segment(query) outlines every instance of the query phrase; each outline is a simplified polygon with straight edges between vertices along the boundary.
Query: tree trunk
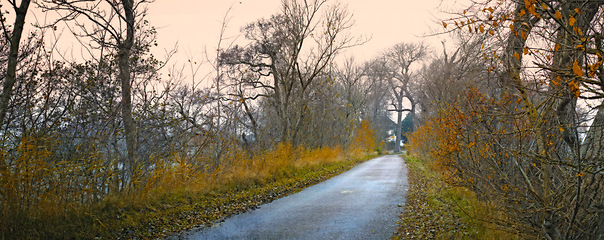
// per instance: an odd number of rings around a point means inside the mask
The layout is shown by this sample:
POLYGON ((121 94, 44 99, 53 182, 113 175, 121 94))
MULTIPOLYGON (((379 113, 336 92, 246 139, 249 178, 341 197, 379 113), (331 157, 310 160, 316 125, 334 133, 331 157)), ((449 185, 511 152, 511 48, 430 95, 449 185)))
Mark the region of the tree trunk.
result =
POLYGON ((119 56, 119 60, 118 64, 119 70, 119 79, 121 83, 122 103, 121 107, 122 113, 122 117, 126 139, 127 155, 127 166, 126 171, 129 171, 131 177, 133 177, 136 166, 136 131, 132 115, 131 83, 131 78, 130 59, 134 36, 134 25, 135 21, 134 19, 133 4, 132 0, 122 0, 125 13, 127 28, 127 33, 126 37, 119 46, 118 52, 119 56))
POLYGON ((397 118, 395 134, 396 134, 395 139, 396 143, 395 144, 395 152, 400 152, 401 150, 400 144, 401 140, 402 130, 402 108, 403 110, 402 101, 402 93, 399 98, 398 96, 397 99, 397 118))
POLYGON ((6 72, 6 80, 3 84, 2 94, 0 97, 0 126, 4 123, 8 109, 10 99, 12 95, 13 87, 16 81, 16 69, 18 62, 19 50, 20 42, 22 35, 23 30, 26 16, 30 2, 30 0, 23 0, 18 8, 15 9, 16 15, 13 29, 12 34, 10 41, 11 45, 9 51, 7 67, 6 72))

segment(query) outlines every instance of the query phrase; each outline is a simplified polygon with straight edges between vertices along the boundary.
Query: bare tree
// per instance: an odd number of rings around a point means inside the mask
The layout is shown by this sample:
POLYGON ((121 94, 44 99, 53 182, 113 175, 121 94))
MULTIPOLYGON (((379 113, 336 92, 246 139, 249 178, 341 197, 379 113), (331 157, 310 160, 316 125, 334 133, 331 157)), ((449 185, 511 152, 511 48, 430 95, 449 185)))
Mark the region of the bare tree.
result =
POLYGON ((102 50, 108 47, 115 50, 118 63, 118 77, 121 89, 121 100, 120 104, 122 121, 126 139, 127 157, 126 167, 128 174, 132 175, 137 165, 137 132, 133 117, 132 92, 132 74, 130 65, 137 29, 137 23, 142 20, 146 10, 145 5, 150 1, 142 0, 113 0, 81 1, 77 0, 71 1, 46 0, 39 3, 43 9, 56 11, 65 15, 58 21, 72 21, 83 33, 77 33, 78 37, 87 37, 93 40, 97 45, 92 47, 102 50))
POLYGON ((415 98, 413 97, 411 89, 413 84, 411 80, 412 76, 411 65, 420 61, 426 58, 428 54, 428 48, 422 43, 417 44, 413 43, 401 43, 392 47, 385 55, 389 67, 392 72, 391 78, 386 79, 391 89, 394 98, 391 105, 395 108, 389 110, 397 113, 396 130, 395 132, 396 136, 395 152, 400 152, 400 145, 402 133, 402 116, 403 112, 409 112, 409 114, 415 114, 416 105, 417 103, 415 98), (405 108, 403 104, 403 99, 407 99, 410 103, 410 108, 405 108))
POLYGON ((238 81, 252 90, 248 96, 240 96, 242 101, 266 97, 278 120, 279 135, 275 136, 279 141, 296 143, 302 122, 307 111, 306 96, 309 88, 329 65, 338 52, 363 42, 346 34, 352 23, 351 16, 345 8, 338 4, 327 6, 327 0, 317 0, 306 2, 283 0, 281 14, 273 16, 269 19, 263 19, 249 25, 243 30, 246 38, 253 41, 250 47, 244 48, 236 46, 223 52, 222 57, 222 63, 234 66, 245 66, 239 70, 248 73, 246 77, 238 81))
POLYGON ((24 28, 25 20, 31 0, 22 0, 18 7, 16 1, 8 1, 15 13, 15 18, 12 30, 8 28, 5 23, 5 13, 0 9, 0 23, 2 27, 3 36, 10 44, 5 78, 3 84, 2 95, 0 95, 0 125, 4 123, 12 93, 13 87, 17 79, 16 71, 18 62, 20 48, 20 44, 24 28))

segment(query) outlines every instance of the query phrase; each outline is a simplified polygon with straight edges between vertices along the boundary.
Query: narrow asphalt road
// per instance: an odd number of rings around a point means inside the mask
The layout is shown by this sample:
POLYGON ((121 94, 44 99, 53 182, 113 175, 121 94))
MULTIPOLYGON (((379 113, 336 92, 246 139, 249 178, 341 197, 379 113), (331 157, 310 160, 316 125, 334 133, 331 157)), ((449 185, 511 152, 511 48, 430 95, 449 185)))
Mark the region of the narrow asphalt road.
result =
POLYGON ((405 200, 407 185, 407 169, 401 157, 392 155, 377 158, 366 162, 344 173, 292 195, 279 199, 267 204, 263 205, 258 209, 228 218, 223 222, 208 228, 192 230, 179 236, 180 239, 389 239, 396 230, 396 223, 405 200))

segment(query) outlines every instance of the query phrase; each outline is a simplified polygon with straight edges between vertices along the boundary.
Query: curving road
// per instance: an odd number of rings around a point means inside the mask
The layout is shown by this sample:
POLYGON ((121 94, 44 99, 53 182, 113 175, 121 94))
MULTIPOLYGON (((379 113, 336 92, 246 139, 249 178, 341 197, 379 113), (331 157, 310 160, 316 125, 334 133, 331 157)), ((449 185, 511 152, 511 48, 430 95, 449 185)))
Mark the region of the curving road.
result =
POLYGON ((407 185, 407 170, 403 160, 398 156, 390 155, 377 158, 366 162, 344 173, 316 185, 307 188, 299 193, 282 198, 262 206, 258 209, 228 218, 223 222, 208 228, 192 230, 179 236, 180 239, 386 239, 391 237, 396 230, 396 223, 405 200, 407 185))

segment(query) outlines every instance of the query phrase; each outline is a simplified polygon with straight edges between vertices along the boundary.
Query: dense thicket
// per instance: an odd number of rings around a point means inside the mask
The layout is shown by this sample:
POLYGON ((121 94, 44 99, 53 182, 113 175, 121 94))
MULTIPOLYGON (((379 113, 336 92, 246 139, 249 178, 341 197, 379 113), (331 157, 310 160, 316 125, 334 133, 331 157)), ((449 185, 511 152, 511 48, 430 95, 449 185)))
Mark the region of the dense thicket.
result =
POLYGON ((31 236, 46 236, 42 224, 53 222, 53 226, 83 208, 114 198, 141 196, 161 186, 176 186, 165 181, 182 181, 188 184, 204 181, 189 178, 203 176, 214 180, 225 179, 229 169, 256 169, 266 162, 267 168, 293 166, 297 158, 291 154, 315 154, 304 149, 319 149, 324 152, 357 151, 371 151, 388 127, 384 96, 385 86, 379 79, 367 77, 365 68, 351 60, 340 66, 333 60, 341 51, 364 42, 347 33, 353 22, 351 16, 343 6, 323 0, 303 1, 283 0, 281 12, 252 23, 241 30, 250 45, 219 48, 211 69, 202 75, 213 76, 203 81, 174 69, 166 69, 166 61, 158 60, 149 51, 156 46, 156 31, 145 18, 147 7, 154 7, 148 1, 130 0, 66 1, 40 0, 36 1, 10 1, 0 9, 2 27, 0 35, 0 80, 4 84, 0 102, 0 237, 26 236, 25 232, 35 228, 40 230, 31 236), (67 59, 54 48, 59 42, 49 42, 52 31, 66 23, 86 54, 85 59, 67 59), (24 17, 31 9, 56 12, 62 18, 25 33, 23 25, 32 19, 24 17), (289 160, 279 154, 285 150, 293 157, 289 160), (273 151, 275 163, 270 163, 273 151))
POLYGON ((424 78, 423 86, 419 89, 422 125, 412 137, 413 151, 438 161, 450 174, 452 182, 465 186, 476 192, 481 200, 494 206, 495 211, 479 217, 530 238, 559 239, 602 239, 604 235, 603 153, 602 149, 603 121, 602 101, 604 81, 602 73, 602 25, 603 1, 563 1, 526 0, 522 1, 483 1, 474 3, 456 17, 442 22, 444 28, 462 36, 458 51, 448 52, 428 66, 424 78), (446 88, 437 87, 435 82, 446 83, 446 88), (437 68, 441 71, 429 71, 437 68))

